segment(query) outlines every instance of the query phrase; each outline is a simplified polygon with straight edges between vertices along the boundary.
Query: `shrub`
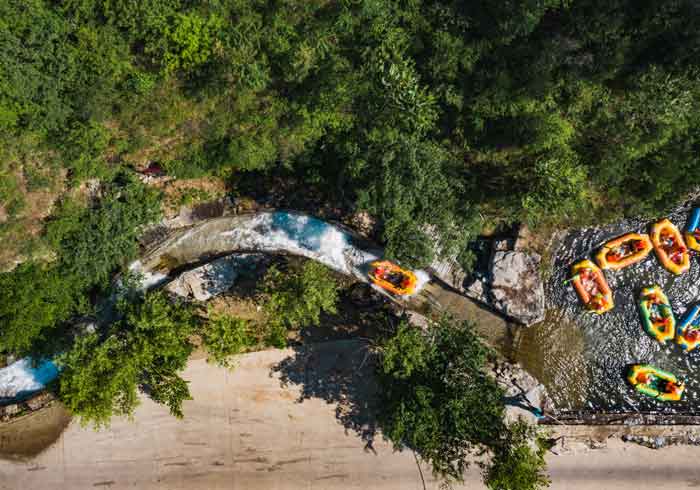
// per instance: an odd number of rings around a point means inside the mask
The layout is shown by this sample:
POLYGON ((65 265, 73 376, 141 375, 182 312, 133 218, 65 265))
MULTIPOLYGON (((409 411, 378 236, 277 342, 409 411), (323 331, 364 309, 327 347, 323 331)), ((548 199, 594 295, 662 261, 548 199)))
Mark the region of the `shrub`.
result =
POLYGON ((251 326, 249 321, 225 315, 215 314, 210 311, 209 318, 202 327, 201 333, 202 339, 208 355, 208 361, 212 361, 221 366, 226 367, 232 367, 230 357, 241 352, 247 348, 255 345, 256 339, 251 330, 251 326))
POLYGON ((58 362, 62 369, 59 391, 61 399, 72 412, 80 417, 83 424, 93 423, 97 427, 108 425, 113 415, 132 415, 138 403, 137 393, 140 388, 149 392, 155 401, 166 404, 174 416, 182 417, 182 402, 191 398, 186 383, 178 374, 184 367, 193 347, 189 339, 195 330, 194 320, 188 309, 182 304, 169 302, 162 292, 154 292, 140 299, 120 304, 120 311, 124 318, 109 326, 106 332, 89 334, 77 339, 72 349, 59 357, 58 362))
POLYGON ((338 296, 338 286, 330 270, 322 264, 312 261, 306 261, 300 269, 296 268, 283 272, 274 266, 270 267, 263 281, 263 290, 267 296, 264 308, 269 322, 291 328, 300 328, 306 326, 318 324, 322 312, 335 313, 338 296))
POLYGON ((457 323, 445 317, 430 325, 428 332, 423 332, 405 323, 400 324, 395 335, 382 342, 377 370, 379 385, 379 422, 384 436, 390 440, 396 449, 408 448, 413 450, 423 459, 431 464, 434 473, 448 482, 461 481, 471 455, 487 450, 493 455, 491 466, 485 470, 485 480, 490 487, 499 490, 535 490, 545 484, 543 451, 533 452, 527 444, 534 432, 521 422, 510 426, 504 422, 505 409, 502 390, 484 369, 488 350, 478 338, 469 323, 457 323), (508 465, 512 465, 515 472, 511 476, 507 472, 508 465))

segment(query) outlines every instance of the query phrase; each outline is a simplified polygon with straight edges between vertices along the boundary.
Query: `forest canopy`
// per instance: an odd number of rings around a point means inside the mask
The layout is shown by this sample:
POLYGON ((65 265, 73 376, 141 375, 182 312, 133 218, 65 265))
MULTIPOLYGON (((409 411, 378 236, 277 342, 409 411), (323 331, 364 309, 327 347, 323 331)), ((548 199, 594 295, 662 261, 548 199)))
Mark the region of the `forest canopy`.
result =
MULTIPOLYGON (((632 214, 654 214, 700 183, 700 29, 700 8, 695 1, 569 0, 488 1, 406 0, 311 1, 197 0, 67 0, 8 0, 0 3, 0 238, 18 248, 26 264, 0 279, 4 302, 52 304, 26 320, 40 330, 81 311, 86 294, 133 255, 134 233, 152 217, 153 198, 139 199, 134 184, 119 195, 109 189, 124 188, 124 173, 156 163, 174 178, 217 176, 232 186, 246 178, 261 185, 272 174, 294 183, 288 192, 320 194, 329 202, 372 214, 380 225, 379 236, 389 257, 411 266, 426 265, 439 253, 467 258, 468 242, 484 229, 521 222, 556 226, 590 223, 632 214), (90 208, 100 210, 69 222, 63 218, 74 194, 98 178, 108 189, 90 208), (33 201, 48 194, 61 196, 38 239, 26 232, 23 220, 37 213, 33 201), (31 280, 30 284, 63 284, 33 299, 13 285, 31 280), (131 211, 117 204, 133 198, 141 203, 131 211), (89 254, 94 238, 104 254, 89 254), (117 244, 98 238, 118 234, 117 244)), ((2 341, 2 349, 26 351, 35 335, 2 341)), ((14 328, 12 307, 3 304, 0 315, 2 331, 14 328)), ((5 269, 16 258, 0 255, 5 269)))

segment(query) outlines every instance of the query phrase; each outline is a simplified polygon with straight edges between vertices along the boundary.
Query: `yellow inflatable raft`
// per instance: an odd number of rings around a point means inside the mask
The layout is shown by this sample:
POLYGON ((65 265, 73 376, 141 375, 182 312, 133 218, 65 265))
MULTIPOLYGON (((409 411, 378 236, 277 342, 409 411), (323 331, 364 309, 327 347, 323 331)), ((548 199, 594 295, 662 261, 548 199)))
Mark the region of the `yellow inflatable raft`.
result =
POLYGON ((681 234, 676 226, 665 218, 652 225, 650 237, 657 256, 659 260, 666 269, 677 275, 687 271, 690 265, 690 260, 688 250, 681 234))
POLYGON ((636 263, 647 257, 653 247, 648 235, 636 233, 628 233, 610 241, 604 244, 596 256, 596 260, 599 266, 603 269, 607 269, 618 270, 636 263))

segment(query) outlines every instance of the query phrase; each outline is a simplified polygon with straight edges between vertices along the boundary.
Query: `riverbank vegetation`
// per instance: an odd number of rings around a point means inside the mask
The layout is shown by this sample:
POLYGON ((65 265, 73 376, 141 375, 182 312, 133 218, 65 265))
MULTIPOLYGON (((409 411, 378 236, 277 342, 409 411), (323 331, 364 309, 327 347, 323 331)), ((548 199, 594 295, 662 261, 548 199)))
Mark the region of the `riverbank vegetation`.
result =
MULTIPOLYGON (((320 324, 320 314, 335 314, 337 310, 339 284, 328 268, 313 261, 282 260, 267 270, 258 287, 256 308, 264 313, 256 320, 237 317, 197 303, 185 303, 182 299, 169 297, 164 291, 142 292, 138 284, 138 277, 127 275, 112 293, 118 295, 112 316, 118 318, 102 326, 83 327, 62 332, 60 351, 55 360, 61 369, 57 390, 62 401, 85 424, 92 424, 96 427, 107 426, 113 416, 131 416, 138 404, 138 391, 146 392, 154 401, 167 405, 174 416, 182 417, 182 403, 191 398, 187 383, 179 375, 193 351, 201 347, 209 361, 228 368, 234 368, 233 355, 269 347, 285 348, 289 333, 320 324)), ((43 347, 43 352, 49 352, 49 347, 58 347, 55 342, 43 347)))
POLYGON ((412 449, 422 459, 431 465, 434 473, 448 482, 461 481, 469 462, 486 452, 488 459, 483 463, 485 483, 494 490, 534 490, 547 486, 548 480, 545 473, 544 449, 534 430, 521 420, 509 424, 505 419, 504 392, 486 369, 488 349, 477 336, 470 325, 444 317, 431 323, 426 331, 401 323, 395 333, 381 344, 377 375, 379 383, 380 407, 379 422, 385 437, 392 441, 396 449, 412 449))
POLYGON ((174 177, 220 176, 233 188, 244 179, 258 181, 274 173, 298 184, 294 192, 314 192, 337 204, 370 212, 381 222, 379 234, 390 256, 413 265, 427 263, 438 250, 467 258, 466 243, 484 226, 516 222, 569 224, 611 219, 626 214, 655 213, 698 183, 699 11, 693 1, 651 2, 614 1, 472 2, 468 6, 448 1, 270 2, 223 0, 212 2, 61 2, 11 0, 0 5, 0 57, 3 71, 0 83, 0 168, 1 234, 17 236, 17 224, 28 220, 34 191, 60 192, 93 177, 107 180, 122 168, 139 169, 156 162, 174 177))
POLYGON ((143 226, 155 220, 159 216, 158 194, 127 175, 120 175, 103 187, 101 199, 89 204, 68 197, 64 200, 46 225, 45 243, 50 247, 52 256, 49 261, 23 263, 11 272, 0 274, 0 351, 24 356, 30 352, 51 350, 49 345, 60 340, 58 330, 68 320, 77 316, 94 314, 97 304, 93 299, 98 298, 107 291, 114 272, 135 256, 138 250, 136 239, 143 226))

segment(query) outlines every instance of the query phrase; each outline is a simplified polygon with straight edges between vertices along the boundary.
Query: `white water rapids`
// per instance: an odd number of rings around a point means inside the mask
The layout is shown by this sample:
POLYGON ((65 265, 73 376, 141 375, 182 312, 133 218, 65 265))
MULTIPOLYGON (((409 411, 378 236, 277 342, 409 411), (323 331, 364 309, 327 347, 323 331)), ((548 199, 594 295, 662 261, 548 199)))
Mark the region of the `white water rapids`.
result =
MULTIPOLYGON (((183 263, 198 260, 196 251, 202 248, 208 250, 216 249, 233 253, 237 251, 252 251, 266 253, 287 253, 301 256, 318 261, 338 272, 355 277, 366 282, 370 263, 381 258, 382 250, 368 250, 356 245, 353 236, 339 227, 315 218, 297 213, 281 212, 265 212, 243 217, 234 226, 223 229, 209 226, 207 222, 186 231, 173 240, 166 241, 159 256, 170 254, 177 255, 183 263)), ((50 360, 43 360, 35 370, 30 359, 22 359, 0 370, 0 398, 10 399, 24 397, 43 388, 59 375, 58 367, 50 360)), ((169 278, 138 259, 129 266, 130 271, 141 274, 143 290, 162 284, 169 278)), ((431 279, 425 271, 416 270, 418 282, 414 295, 431 279)))

